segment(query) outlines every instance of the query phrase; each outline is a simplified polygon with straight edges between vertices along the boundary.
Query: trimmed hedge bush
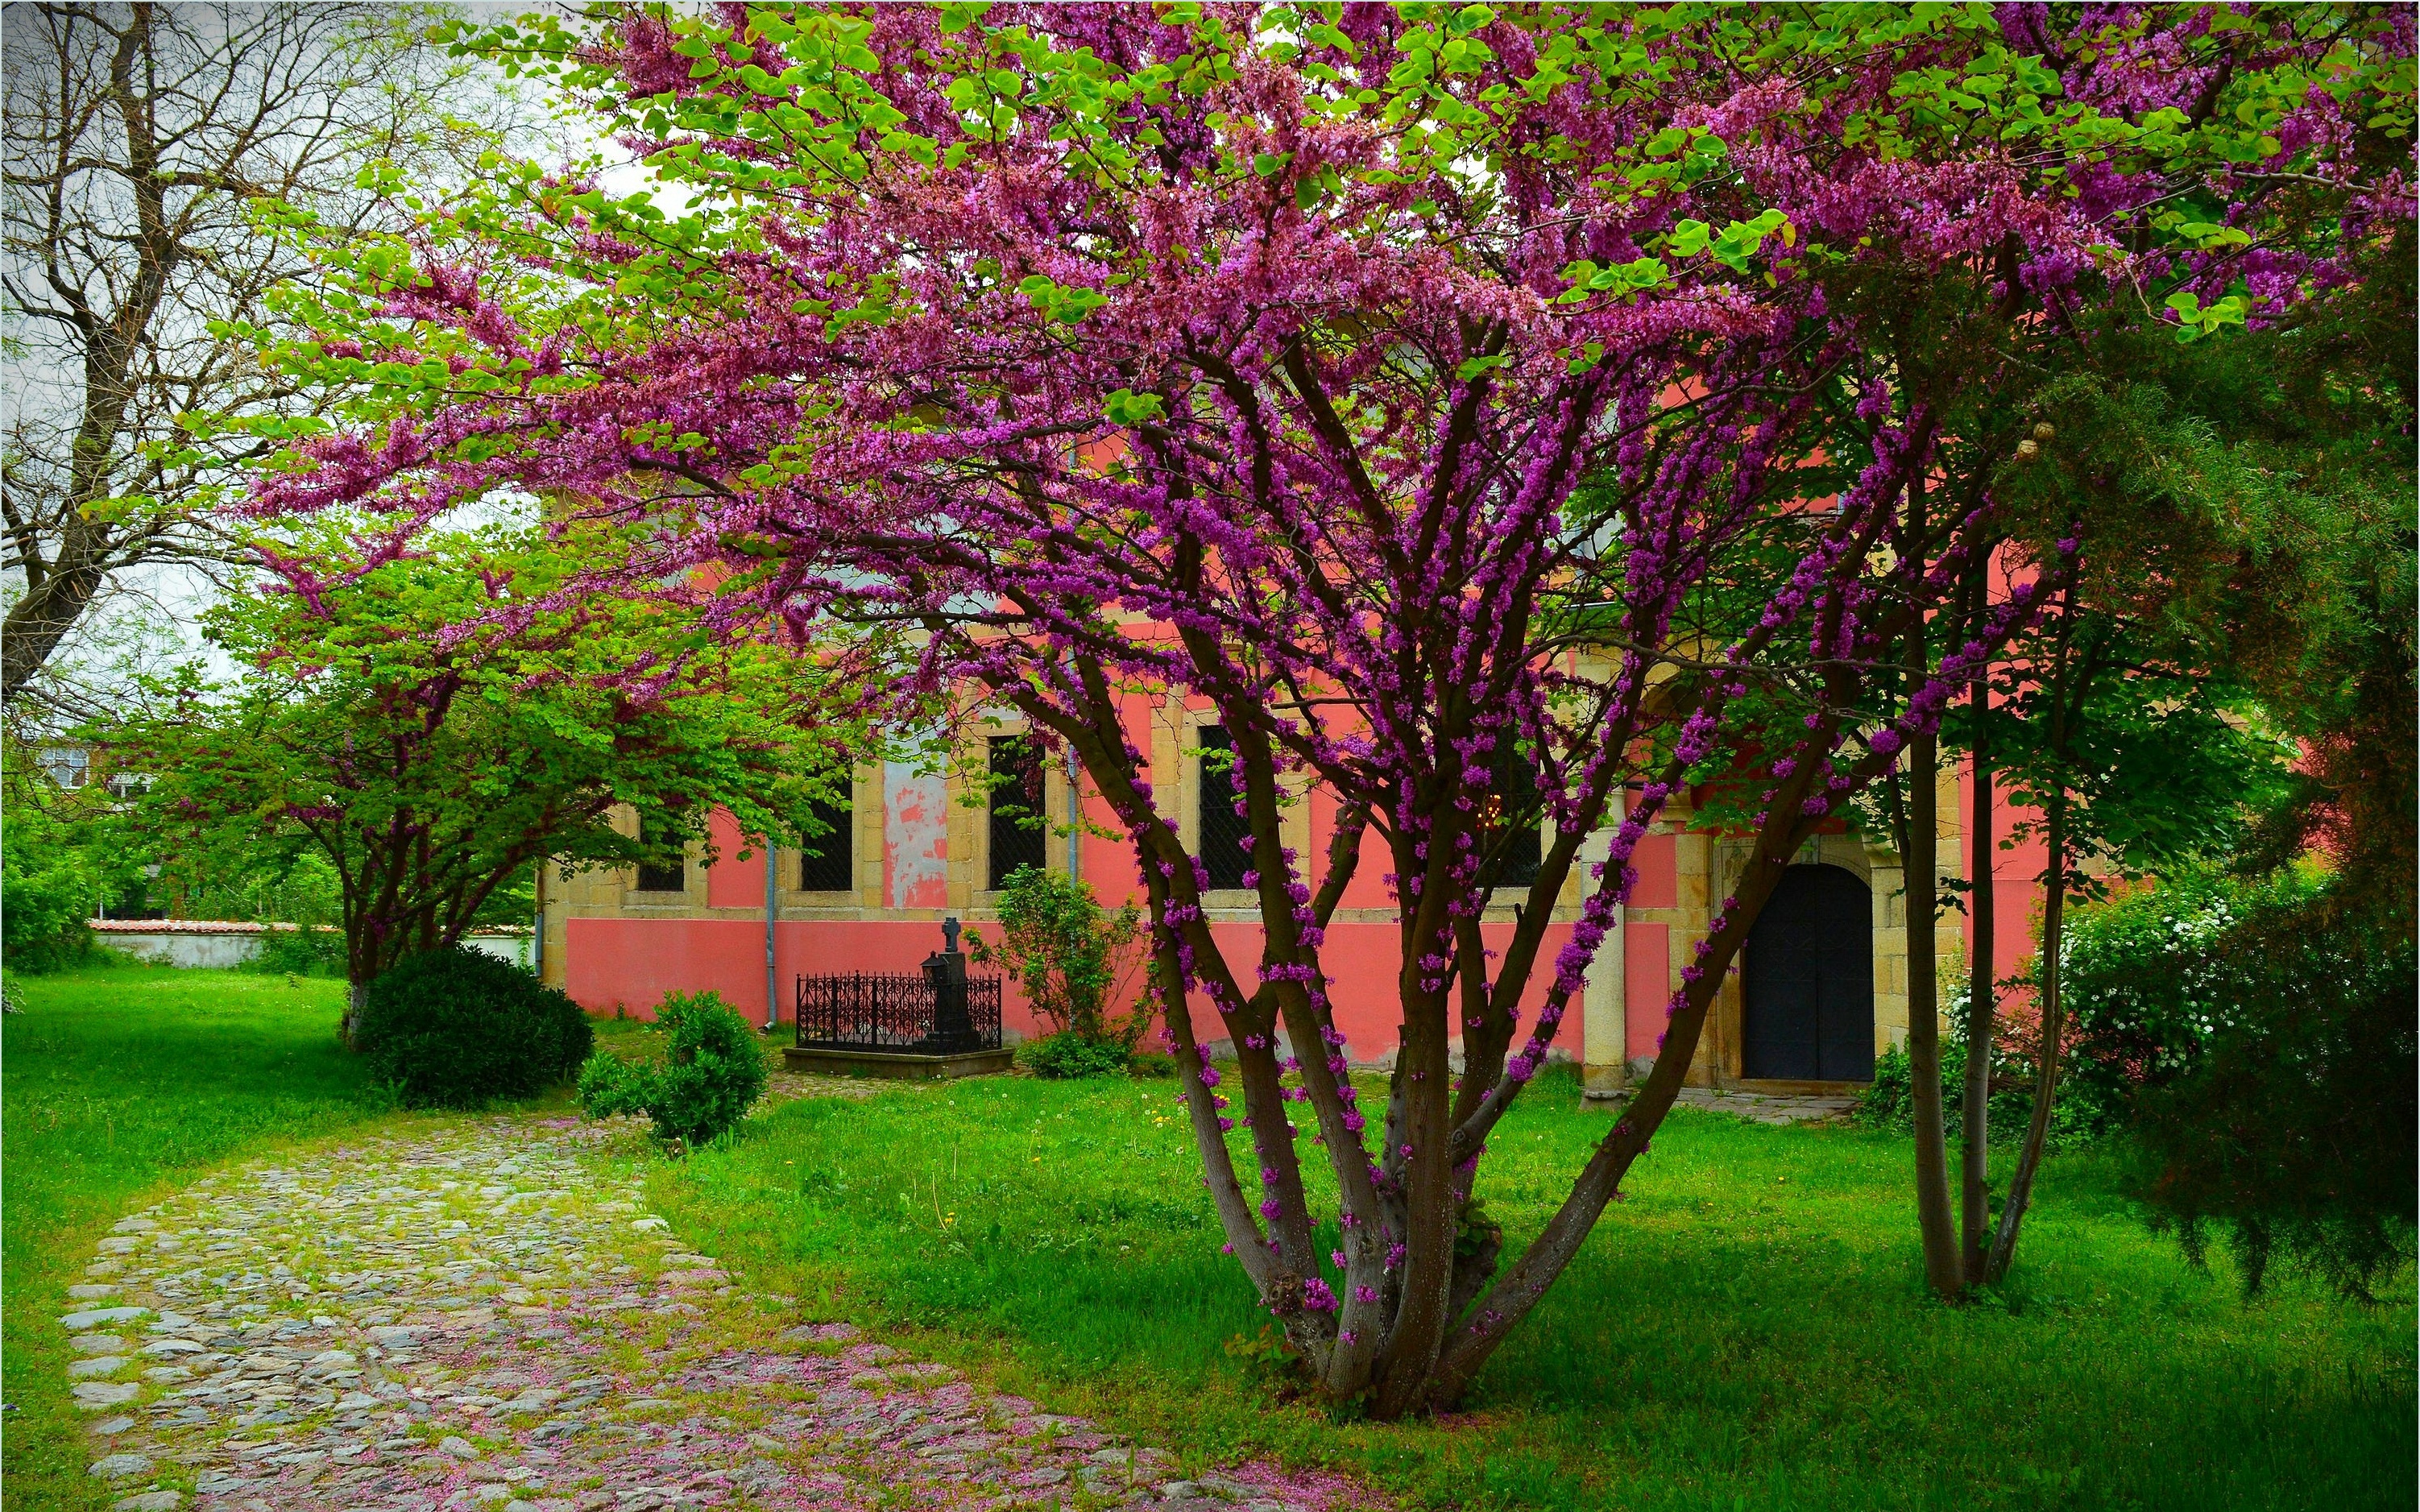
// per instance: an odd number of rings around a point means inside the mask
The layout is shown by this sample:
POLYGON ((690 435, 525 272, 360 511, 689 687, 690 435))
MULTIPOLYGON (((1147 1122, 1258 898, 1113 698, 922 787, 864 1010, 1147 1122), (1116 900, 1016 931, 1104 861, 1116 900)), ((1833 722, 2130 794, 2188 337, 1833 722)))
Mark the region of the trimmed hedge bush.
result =
POLYGON ((589 1057, 594 1034, 586 1016, 563 992, 543 985, 520 968, 484 953, 458 947, 411 955, 370 984, 355 1040, 378 1076, 395 1085, 405 1107, 479 1108, 494 1098, 528 1096, 566 1078, 589 1057))
POLYGON ((659 1137, 693 1148, 712 1140, 742 1119, 764 1088, 767 1074, 755 1027, 711 991, 696 995, 668 994, 657 1007, 653 1030, 670 1035, 667 1057, 661 1065, 624 1060, 608 1053, 594 1054, 581 1071, 579 1091, 583 1109, 595 1118, 639 1114, 650 1118, 659 1137))
POLYGON ((1031 1041, 1018 1048, 1017 1058, 1026 1068, 1046 1078, 1073 1079, 1127 1072, 1133 1057, 1130 1049, 1115 1041, 1091 1038, 1071 1029, 1031 1041))

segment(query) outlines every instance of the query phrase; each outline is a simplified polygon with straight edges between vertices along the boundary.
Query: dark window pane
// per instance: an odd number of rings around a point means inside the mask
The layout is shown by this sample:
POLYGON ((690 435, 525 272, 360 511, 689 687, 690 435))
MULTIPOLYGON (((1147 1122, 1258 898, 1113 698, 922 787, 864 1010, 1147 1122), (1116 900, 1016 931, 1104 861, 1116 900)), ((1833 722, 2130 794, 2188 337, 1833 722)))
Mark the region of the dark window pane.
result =
POLYGON ((1026 865, 1040 869, 1045 863, 1044 802, 1044 774, 1040 749, 1023 736, 992 737, 988 743, 988 771, 993 779, 989 798, 989 888, 999 889, 1010 873, 1026 865))
POLYGON ((813 818, 822 833, 808 835, 802 840, 799 888, 811 891, 849 891, 855 889, 853 806, 847 801, 833 803, 816 799, 812 806, 813 818))
POLYGON ((1536 881, 1543 860, 1543 821, 1534 772, 1527 763, 1516 758, 1497 779, 1497 822, 1515 821, 1521 825, 1503 841, 1498 887, 1527 888, 1536 881))
POLYGON ((686 891, 685 839, 659 823, 652 824, 643 817, 639 836, 640 843, 658 854, 650 860, 642 862, 637 869, 636 888, 641 891, 682 893, 686 891))
POLYGON ((1204 726, 1197 732, 1204 753, 1199 760, 1199 852, 1213 889, 1244 887, 1243 877, 1251 860, 1247 846, 1250 838, 1249 821, 1233 811, 1238 792, 1230 756, 1213 756, 1212 752, 1233 752, 1232 740, 1222 726, 1204 726))

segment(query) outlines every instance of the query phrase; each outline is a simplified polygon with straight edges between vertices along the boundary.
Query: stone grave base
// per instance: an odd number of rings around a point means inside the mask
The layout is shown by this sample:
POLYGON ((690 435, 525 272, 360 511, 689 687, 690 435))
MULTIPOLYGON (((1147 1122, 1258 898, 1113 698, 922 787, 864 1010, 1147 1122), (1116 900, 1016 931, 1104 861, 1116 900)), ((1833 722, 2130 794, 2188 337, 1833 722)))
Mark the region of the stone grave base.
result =
POLYGON ((791 1047, 782 1050, 786 1065, 793 1072, 820 1075, 915 1080, 942 1079, 1007 1072, 1014 1067, 1014 1052, 1008 1048, 945 1055, 791 1047))

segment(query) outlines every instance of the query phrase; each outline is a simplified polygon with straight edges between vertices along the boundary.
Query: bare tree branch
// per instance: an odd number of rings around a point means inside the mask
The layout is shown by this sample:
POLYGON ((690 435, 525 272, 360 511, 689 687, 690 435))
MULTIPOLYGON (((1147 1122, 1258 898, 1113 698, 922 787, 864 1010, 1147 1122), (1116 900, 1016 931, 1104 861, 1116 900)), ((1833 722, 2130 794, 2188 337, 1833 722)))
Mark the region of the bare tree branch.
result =
POLYGON ((270 290, 303 267, 300 252, 256 224, 257 210, 276 201, 308 211, 337 235, 406 226, 411 216, 365 168, 385 160, 423 187, 462 181, 483 147, 518 126, 517 105, 484 73, 425 40, 443 10, 427 6, 25 4, 0 12, 6 53, 5 248, 0 266, 8 313, 10 410, 5 422, 0 555, 8 604, 0 630, 0 699, 13 707, 118 574, 143 564, 221 561, 229 546, 209 517, 211 498, 257 450, 240 438, 199 440, 178 425, 183 414, 301 413, 304 402, 222 322, 276 329, 270 290))

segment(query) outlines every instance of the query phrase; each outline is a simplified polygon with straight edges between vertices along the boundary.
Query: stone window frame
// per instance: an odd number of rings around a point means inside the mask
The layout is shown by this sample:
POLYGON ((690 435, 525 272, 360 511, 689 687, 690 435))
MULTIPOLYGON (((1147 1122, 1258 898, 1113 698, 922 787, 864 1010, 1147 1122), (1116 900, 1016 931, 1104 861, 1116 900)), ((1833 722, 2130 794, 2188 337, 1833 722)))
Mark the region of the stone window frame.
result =
MULTIPOLYGON (((1226 724, 1222 713, 1214 706, 1202 708, 1179 707, 1173 711, 1174 761, 1177 776, 1176 819, 1179 840, 1189 856, 1201 856, 1200 729, 1226 724)), ((1315 887, 1323 856, 1312 843, 1311 806, 1300 779, 1283 786, 1280 820, 1281 842, 1295 850, 1306 881, 1315 887)), ((1244 888, 1205 889, 1202 903, 1207 910, 1247 913, 1257 918, 1260 903, 1256 890, 1244 888)))
POLYGON ((865 906, 869 892, 878 901, 882 883, 883 834, 881 824, 885 796, 881 765, 861 764, 850 767, 850 872, 853 884, 847 889, 810 889, 793 885, 800 873, 802 846, 778 846, 772 855, 778 882, 777 905, 783 910, 794 908, 819 909, 865 906))
MULTIPOLYGON (((966 805, 970 822, 953 832, 965 834, 968 869, 963 874, 970 911, 988 913, 997 911, 1000 891, 990 887, 991 866, 990 789, 982 788, 982 802, 966 805)), ((1068 783, 1063 762, 1051 759, 1046 751, 1043 761, 1043 867, 1046 872, 1063 874, 1067 872, 1063 831, 1067 821, 1068 783)), ((1032 723, 1023 717, 995 713, 984 719, 970 743, 976 748, 960 764, 967 775, 964 782, 953 779, 953 796, 966 790, 965 784, 988 782, 990 740, 1033 734, 1032 723)))
MULTIPOLYGON (((698 841, 686 841, 682 855, 683 887, 676 890, 642 887, 642 869, 634 864, 620 869, 623 878, 621 906, 626 910, 635 909, 654 913, 672 913, 704 909, 706 905, 706 869, 698 864, 698 841)), ((641 837, 642 827, 637 809, 626 805, 621 811, 627 816, 628 829, 617 821, 616 829, 635 840, 641 837)))

